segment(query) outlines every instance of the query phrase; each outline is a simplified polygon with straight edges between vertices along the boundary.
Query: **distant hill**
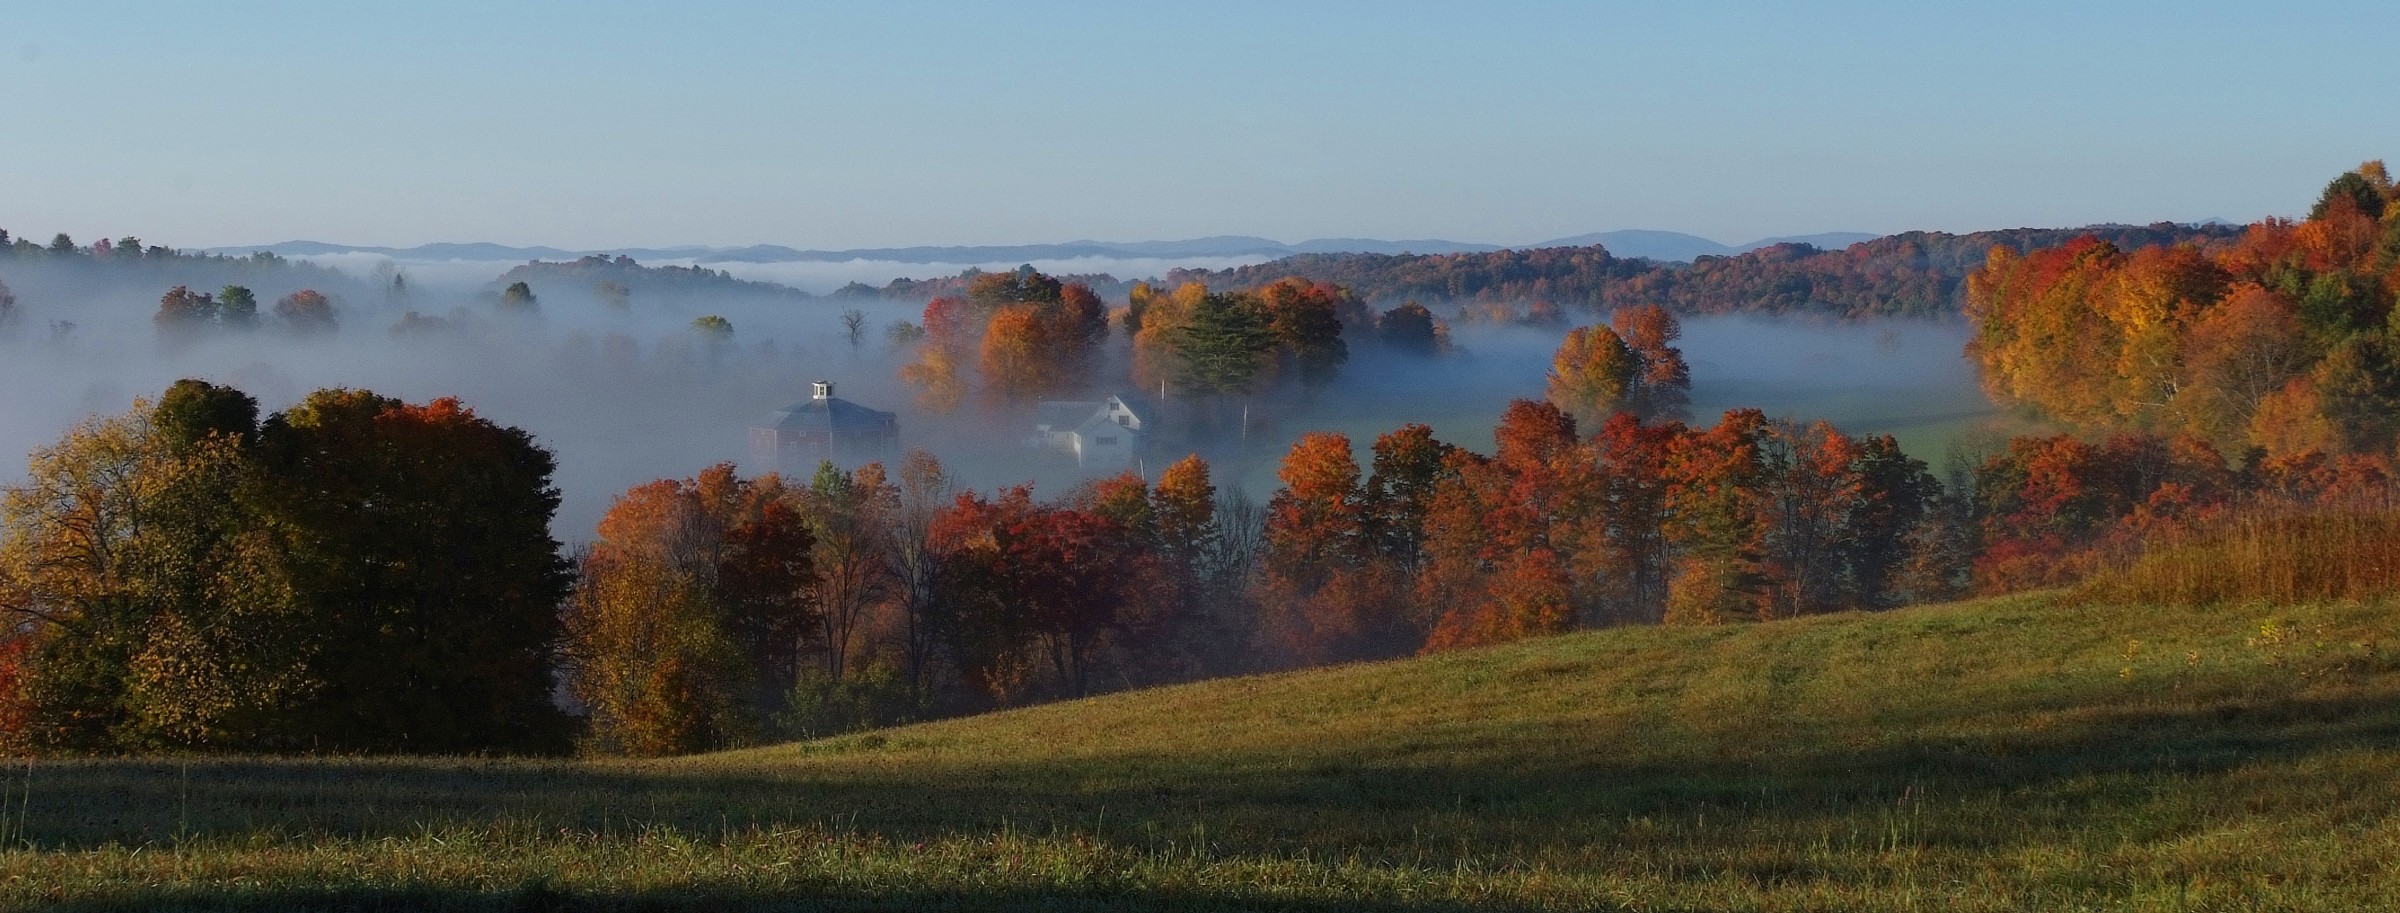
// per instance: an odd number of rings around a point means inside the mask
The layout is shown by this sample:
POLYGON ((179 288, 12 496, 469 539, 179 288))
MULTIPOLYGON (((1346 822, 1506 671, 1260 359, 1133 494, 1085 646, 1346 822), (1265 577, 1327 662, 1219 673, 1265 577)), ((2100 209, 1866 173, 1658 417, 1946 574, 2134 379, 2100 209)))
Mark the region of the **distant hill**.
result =
MULTIPOLYGON (((1857 232, 1831 232, 1806 235, 1770 237, 1738 245, 1728 245, 1707 238, 1679 232, 1648 230, 1619 230, 1580 235, 1543 242, 1532 246, 1536 248, 1602 246, 1618 257, 1650 259, 1665 262, 1691 262, 1703 256, 1730 256, 1781 244, 1800 243, 1823 249, 1836 250, 1880 236, 1857 232)), ((1443 253, 1452 251, 1418 250, 1414 253, 1443 253)), ((1361 251, 1395 253, 1399 251, 1361 251)))
POLYGON ((561 261, 592 255, 625 256, 644 261, 689 260, 700 263, 842 262, 864 260, 910 263, 1016 263, 1087 258, 1120 259, 1152 259, 1244 257, 1273 258, 1297 254, 1339 252, 1428 254, 1494 251, 1500 246, 1431 239, 1398 241, 1352 238, 1316 239, 1290 244, 1249 236, 1220 236, 1172 241, 1109 242, 1082 240, 1047 244, 934 246, 805 250, 779 245, 716 248, 692 246, 569 251, 550 247, 517 247, 487 243, 437 243, 404 248, 351 245, 303 240, 258 245, 211 248, 208 252, 239 256, 263 251, 286 257, 360 253, 415 260, 561 261))
POLYGON ((306 240, 295 240, 271 244, 204 248, 205 253, 238 256, 262 252, 288 257, 299 257, 354 253, 371 254, 406 260, 444 261, 448 260, 503 261, 568 260, 591 254, 622 255, 640 259, 674 259, 695 257, 714 250, 706 247, 630 248, 602 251, 573 251, 544 246, 520 247, 483 242, 458 243, 442 242, 403 248, 383 246, 352 245, 306 240))
POLYGON ((579 298, 600 298, 600 283, 613 282, 625 290, 630 301, 646 304, 663 302, 684 303, 717 300, 729 297, 750 297, 796 301, 816 298, 807 292, 784 285, 738 279, 721 270, 698 266, 645 266, 631 259, 589 255, 568 261, 534 261, 513 268, 490 284, 494 289, 522 280, 540 297, 564 294, 579 298))
POLYGON ((1859 232, 1829 232, 1816 234, 1765 238, 1739 246, 1736 252, 1744 252, 1777 245, 1791 243, 1805 244, 1824 250, 1839 250, 1854 244, 1873 240, 1882 236, 1859 232))
MULTIPOLYGON (((262 251, 290 257, 364 253, 406 260, 562 261, 590 255, 631 257, 641 261, 688 260, 699 263, 844 262, 858 260, 916 263, 990 264, 1081 259, 1277 258, 1307 254, 1431 255, 1498 252, 1504 245, 1433 239, 1393 240, 1348 237, 1311 239, 1289 244, 1266 238, 1235 235, 1175 240, 1120 242, 1078 240, 1046 244, 917 246, 818 250, 766 244, 737 247, 691 246, 570 250, 544 246, 520 247, 489 243, 437 243, 408 247, 367 246, 300 240, 261 245, 212 248, 207 252, 239 256, 262 251)), ((1727 256, 1782 243, 1805 243, 1829 250, 1876 237, 1866 233, 1840 232, 1763 239, 1742 245, 1729 245, 1698 236, 1671 231, 1619 230, 1549 240, 1517 249, 1606 246, 1614 256, 1686 263, 1702 256, 1727 256)))
MULTIPOLYGON (((1305 254, 1229 270, 1174 270, 1165 279, 1170 285, 1194 280, 1218 288, 1251 288, 1291 275, 1341 285, 1380 308, 1408 301, 1456 306, 1477 302, 1521 303, 1537 300, 1600 311, 1655 302, 1686 313, 1803 312, 1848 316, 1946 316, 1962 312, 1965 278, 1995 245, 2024 250, 2054 246, 2088 233, 2127 249, 2160 244, 2224 242, 2242 233, 2236 226, 2157 224, 2146 226, 2107 225, 2059 229, 2018 229, 1962 234, 1914 232, 1862 241, 1832 251, 1794 240, 1730 254, 1701 254, 1691 264, 1631 255, 1605 244, 1431 255, 1305 254)), ((1655 252, 1675 241, 1671 233, 1641 233, 1627 240, 1655 252)), ((1551 242, 1560 243, 1623 234, 1608 233, 1551 242)), ((1857 235, 1812 236, 1839 242, 1857 235)))
MULTIPOLYGON (((363 247, 307 241, 214 250, 224 254, 267 252, 289 257, 356 252, 406 259, 519 260, 533 264, 503 278, 587 286, 604 278, 617 281, 648 297, 678 297, 703 291, 784 295, 784 287, 735 279, 706 264, 875 261, 954 264, 1006 264, 1085 259, 1120 260, 1254 257, 1260 262, 1231 269, 1170 269, 1161 282, 1199 281, 1218 288, 1250 288, 1292 275, 1344 285, 1378 307, 1414 299, 1429 304, 1542 301, 1603 311, 1634 304, 1661 303, 1688 313, 1811 312, 1850 316, 1958 314, 1963 304, 1964 280, 1994 244, 2030 251, 2091 233, 2124 248, 2191 242, 2214 243, 2240 235, 2238 225, 2158 223, 2147 226, 2105 225, 2057 229, 2015 229, 1962 234, 1915 232, 1879 237, 1850 231, 1766 238, 1735 246, 1678 232, 1627 230, 1574 236, 1516 248, 1438 240, 1315 239, 1291 245, 1247 235, 1136 242, 1071 241, 1054 244, 800 250, 777 245, 724 248, 670 247, 587 253, 480 243, 429 244, 411 248, 363 247), (619 264, 619 258, 700 263, 698 269, 619 264)), ((918 300, 950 290, 964 280, 945 278, 895 281, 870 293, 865 287, 836 293, 918 300)), ((1120 298, 1133 279, 1095 273, 1073 276, 1108 297, 1120 298)))
POLYGON ((1700 256, 1722 256, 1738 253, 1737 249, 1709 239, 1679 232, 1644 230, 1617 230, 1556 239, 1529 246, 1535 248, 1552 248, 1604 246, 1616 257, 1688 262, 1700 256))

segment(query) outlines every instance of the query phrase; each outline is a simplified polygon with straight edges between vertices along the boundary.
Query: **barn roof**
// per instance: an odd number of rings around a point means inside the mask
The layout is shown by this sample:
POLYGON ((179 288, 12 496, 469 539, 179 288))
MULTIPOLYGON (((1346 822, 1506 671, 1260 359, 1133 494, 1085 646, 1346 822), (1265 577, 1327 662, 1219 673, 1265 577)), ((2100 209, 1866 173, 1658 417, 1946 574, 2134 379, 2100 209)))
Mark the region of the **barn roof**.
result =
POLYGON ((843 399, 828 397, 801 401, 769 414, 757 427, 793 432, 828 432, 861 433, 888 431, 896 427, 896 414, 862 406, 843 399))

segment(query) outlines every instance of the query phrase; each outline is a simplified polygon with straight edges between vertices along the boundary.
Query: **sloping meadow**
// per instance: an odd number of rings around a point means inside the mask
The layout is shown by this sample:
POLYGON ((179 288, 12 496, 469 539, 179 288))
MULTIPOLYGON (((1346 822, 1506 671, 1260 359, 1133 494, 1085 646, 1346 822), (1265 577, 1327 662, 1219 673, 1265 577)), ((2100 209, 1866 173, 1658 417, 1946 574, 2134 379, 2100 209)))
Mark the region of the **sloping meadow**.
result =
POLYGON ((2400 893, 2387 862, 2399 848, 2400 674, 2390 601, 2162 608, 2098 605, 2048 595, 1720 628, 1610 630, 1415 660, 1189 685, 764 749, 661 762, 362 759, 45 762, 10 773, 0 901, 17 908, 345 908, 1368 909, 2368 909, 2400 893))

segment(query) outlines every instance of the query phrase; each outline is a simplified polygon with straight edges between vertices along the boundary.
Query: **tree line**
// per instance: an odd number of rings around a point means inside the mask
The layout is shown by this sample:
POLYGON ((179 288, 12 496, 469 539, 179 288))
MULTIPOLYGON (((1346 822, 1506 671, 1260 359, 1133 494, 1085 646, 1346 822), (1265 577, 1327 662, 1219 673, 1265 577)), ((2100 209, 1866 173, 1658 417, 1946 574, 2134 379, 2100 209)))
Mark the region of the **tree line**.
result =
POLYGON ((1579 309, 1598 314, 1655 303, 1683 314, 1812 313, 1851 317, 1954 315, 1966 306, 1966 278, 1995 246, 2021 251, 2051 247, 2088 234, 2124 246, 2187 243, 2212 246, 2231 240, 2240 230, 2227 226, 2160 223, 2147 226, 2097 226, 2081 229, 2019 229, 1970 233, 1908 232, 1829 251, 1802 244, 1782 244, 1725 257, 1702 257, 1690 264, 1620 258, 1597 246, 1432 255, 1306 254, 1228 270, 1176 270, 1166 277, 1167 284, 1195 281, 1218 287, 1249 288, 1287 275, 1340 286, 1378 307, 1418 300, 1453 307, 1534 302, 1551 309, 1579 309))
MULTIPOLYGON (((146 297, 169 285, 212 301, 206 306, 184 310, 201 318, 196 323, 209 324, 221 293, 191 293, 189 289, 215 287, 319 292, 352 289, 357 283, 335 271, 263 252, 239 257, 189 252, 145 242, 134 235, 80 244, 62 232, 45 245, 0 229, 0 340, 21 332, 36 313, 47 322, 53 337, 70 337, 83 317, 76 307, 94 297, 137 294, 146 297)), ((229 302, 228 325, 241 323, 240 302, 229 302)))
POLYGON ((2400 314, 2400 206, 2382 162, 2370 162, 2330 182, 2305 220, 2270 219, 2251 225, 2229 244, 2125 247, 2095 236, 2027 254, 1996 248, 1970 279, 1970 313, 1978 332, 1971 349, 1991 394, 2081 429, 2194 437, 2234 459, 2389 453, 2400 435, 2400 314))
MULTIPOLYGON (((165 294, 152 320, 162 342, 172 347, 186 345, 216 333, 249 333, 266 325, 254 292, 247 286, 229 285, 215 293, 195 292, 184 286, 176 286, 165 294)), ((303 289, 278 298, 270 313, 273 327, 293 336, 320 336, 335 332, 339 327, 335 306, 327 296, 313 289, 303 289)))
POLYGON ((895 345, 914 349, 898 376, 918 391, 919 404, 935 412, 953 411, 975 391, 997 402, 1018 402, 1073 392, 1116 377, 1144 390, 1167 385, 1181 394, 1208 397, 1239 396, 1282 386, 1317 388, 1333 380, 1350 356, 1351 340, 1363 337, 1398 351, 1431 356, 1447 349, 1446 327, 1422 306, 1405 305, 1379 315, 1341 287, 1289 277, 1242 291, 1216 291, 1194 282, 1167 291, 1142 283, 1130 288, 1125 306, 1112 310, 1090 286, 1023 267, 1016 271, 976 274, 959 296, 936 296, 927 303, 920 324, 899 324, 888 334, 895 345), (1118 363, 1104 346, 1114 327, 1126 333, 1129 357, 1118 363))
MULTIPOLYGON (((0 508, 0 748, 53 753, 208 751, 686 753, 1213 676, 1433 652, 1618 624, 1729 624, 2058 585, 2154 542, 2258 512, 2389 506, 2395 474, 2389 456, 2315 454, 2233 466, 2201 441, 2138 435, 2029 437, 1954 457, 1943 479, 1892 441, 1733 409, 1705 427, 1676 418, 1673 391, 1628 392, 1612 402, 1515 401, 1495 427, 1489 456, 1445 441, 1414 423, 1377 437, 1364 464, 1341 434, 1306 434, 1281 461, 1278 490, 1264 507, 1216 487, 1204 459, 1187 456, 1151 480, 1123 473, 1041 501, 1028 486, 962 491, 930 454, 795 477, 742 477, 729 465, 634 487, 612 504, 588 547, 564 557, 545 529, 556 502, 549 455, 518 430, 496 426, 452 400, 413 405, 362 391, 324 390, 262 421, 246 394, 184 380, 151 405, 85 424, 38 453, 0 508)), ((1662 310, 1627 315, 1560 349, 1561 375, 1617 339, 1633 356, 1621 378, 1675 377, 1672 318, 1662 310)))
POLYGON ((740 297, 790 301, 808 301, 818 297, 801 290, 772 283, 737 279, 723 270, 699 266, 643 265, 626 256, 589 255, 570 261, 536 261, 516 266, 494 281, 501 286, 524 284, 575 290, 590 290, 591 296, 613 310, 621 310, 631 298, 679 304, 695 304, 726 297, 740 297))
POLYGON ((690 479, 657 481, 625 493, 604 518, 567 611, 566 683, 588 714, 588 747, 637 755, 679 753, 1052 699, 1254 668, 1233 649, 1248 603, 1240 584, 1258 541, 1240 529, 1255 511, 1217 496, 1206 462, 1192 456, 1166 469, 1154 485, 1130 474, 1099 481, 1046 504, 1021 485, 990 494, 956 490, 937 459, 912 451, 893 474, 878 462, 847 471, 825 464, 805 483, 773 474, 745 479, 723 464, 690 479))

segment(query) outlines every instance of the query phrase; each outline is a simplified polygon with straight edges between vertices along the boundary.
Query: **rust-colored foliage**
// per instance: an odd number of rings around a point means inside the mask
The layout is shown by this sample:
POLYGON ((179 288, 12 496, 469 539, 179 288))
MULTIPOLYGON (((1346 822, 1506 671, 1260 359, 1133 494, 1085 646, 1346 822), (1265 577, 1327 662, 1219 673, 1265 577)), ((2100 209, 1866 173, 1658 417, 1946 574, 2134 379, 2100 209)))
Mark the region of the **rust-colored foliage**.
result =
POLYGON ((1628 404, 1629 410, 1644 420, 1683 419, 1688 411, 1690 380, 1688 367, 1674 343, 1681 335, 1680 323, 1672 313, 1657 304, 1619 309, 1612 317, 1612 326, 1636 362, 1638 369, 1633 375, 1628 404))
POLYGON ((24 692, 26 655, 31 644, 30 638, 19 633, 0 639, 0 745, 17 745, 23 742, 31 717, 29 705, 24 692))
POLYGON ((1591 458, 1599 478, 1595 496, 1572 521, 1594 528, 1582 536, 1585 542, 1584 565, 1601 581, 1600 610, 1604 619, 1620 622, 1655 622, 1661 619, 1665 605, 1669 550, 1665 529, 1669 516, 1668 459, 1676 441, 1687 432, 1680 424, 1648 425, 1622 412, 1605 423, 1591 440, 1591 458))
POLYGON ((1346 435, 1312 431, 1298 439, 1284 459, 1277 475, 1284 485, 1270 502, 1267 532, 1269 574, 1299 592, 1316 589, 1336 570, 1361 565, 1364 552, 1364 523, 1359 470, 1346 435))
POLYGON ((1156 526, 1153 516, 1150 487, 1142 477, 1130 470, 1090 483, 1077 508, 1115 522, 1137 546, 1147 549, 1154 546, 1156 526))
POLYGON ((323 294, 311 289, 304 289, 279 298, 274 307, 275 317, 287 331, 304 336, 328 335, 339 328, 332 302, 323 294))
POLYGON ((1284 485, 1268 503, 1264 571, 1259 584, 1268 637, 1289 662, 1311 663, 1394 655, 1411 647, 1404 617, 1403 580, 1375 555, 1368 533, 1364 491, 1347 436, 1313 431, 1296 442, 1278 470, 1284 485))
POLYGON ((1760 453, 1768 421, 1755 409, 1728 411, 1714 428, 1679 438, 1667 454, 1667 498, 1671 519, 1663 533, 1680 552, 1678 568, 1669 587, 1666 620, 1671 623, 1711 624, 1729 620, 1758 618, 1769 612, 1763 570, 1766 529, 1759 510, 1765 471, 1760 453))
POLYGON ((965 492, 935 520, 934 537, 948 562, 959 611, 956 651, 961 678, 990 699, 1006 703, 1037 692, 1076 697, 1091 690, 1095 664, 1110 634, 1125 627, 1121 612, 1148 577, 1141 549, 1121 524, 1090 511, 1034 504, 1027 487, 1005 488, 996 501, 965 492))
POLYGON ((1169 466, 1161 475, 1152 492, 1150 513, 1156 534, 1159 551, 1182 576, 1195 575, 1199 561, 1214 548, 1217 533, 1215 510, 1217 491, 1211 480, 1209 464, 1196 454, 1191 454, 1169 466))
POLYGON ((581 581, 567 614, 570 691, 591 710, 591 742, 595 750, 636 755, 676 754, 724 747, 756 738, 796 677, 804 645, 815 636, 813 537, 778 476, 744 481, 722 463, 689 480, 658 480, 624 493, 599 523, 597 540, 583 558, 581 581))
POLYGON ((2400 291, 2400 217, 2381 164, 2372 162, 2331 182, 2305 222, 2269 219, 2250 226, 2237 241, 2212 248, 2158 245, 2125 251, 2094 236, 2025 254, 1994 247, 1983 268, 1969 277, 1969 315, 1979 330, 1971 352, 1981 363, 1987 388, 2005 400, 2027 403, 2068 424, 2094 431, 2139 431, 2201 438, 2229 455, 2257 447, 2279 457, 2320 449, 2354 453, 2390 451, 2400 434, 2400 421, 2383 418, 2400 399, 2400 370, 2390 359, 2394 294, 2400 291))
POLYGON ((1016 271, 980 275, 967 283, 965 297, 936 296, 928 304, 922 318, 925 333, 916 358, 901 368, 901 378, 919 389, 921 405, 942 413, 956 408, 969 388, 959 371, 971 354, 986 393, 1005 400, 1019 400, 1075 387, 1087 381, 1110 327, 1107 305, 1085 284, 1065 283, 1027 267, 1016 271))

